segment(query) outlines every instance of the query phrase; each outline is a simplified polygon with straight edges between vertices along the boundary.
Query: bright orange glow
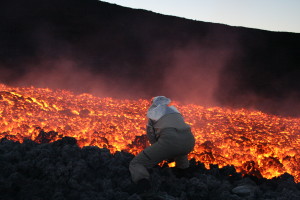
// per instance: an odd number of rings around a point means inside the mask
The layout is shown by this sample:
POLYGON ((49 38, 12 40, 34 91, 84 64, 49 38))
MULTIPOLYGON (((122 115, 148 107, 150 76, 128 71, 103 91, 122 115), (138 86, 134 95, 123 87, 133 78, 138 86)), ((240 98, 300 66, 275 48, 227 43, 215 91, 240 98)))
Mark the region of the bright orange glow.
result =
MULTIPOLYGON (((123 150, 135 155, 148 145, 145 135, 145 127, 146 121, 145 114, 150 103, 150 100, 121 100, 109 98, 100 98, 87 94, 76 95, 69 91, 44 89, 31 87, 27 88, 15 88, 0 84, 0 139, 5 138, 21 142, 25 139, 30 139, 39 142, 51 142, 66 136, 70 136, 76 138, 80 147, 89 145, 108 148, 112 153, 123 150)), ((207 108, 196 105, 184 105, 174 102, 177 107, 191 126, 196 139, 195 150, 188 156, 204 163, 207 168, 211 164, 217 164, 221 167, 227 165, 234 165, 238 172, 246 173, 267 178, 278 176, 286 172, 292 174, 298 183, 300 179, 300 156, 299 152, 300 142, 300 118, 285 118, 267 114, 257 111, 252 111, 244 109, 237 110, 217 107, 207 108)))

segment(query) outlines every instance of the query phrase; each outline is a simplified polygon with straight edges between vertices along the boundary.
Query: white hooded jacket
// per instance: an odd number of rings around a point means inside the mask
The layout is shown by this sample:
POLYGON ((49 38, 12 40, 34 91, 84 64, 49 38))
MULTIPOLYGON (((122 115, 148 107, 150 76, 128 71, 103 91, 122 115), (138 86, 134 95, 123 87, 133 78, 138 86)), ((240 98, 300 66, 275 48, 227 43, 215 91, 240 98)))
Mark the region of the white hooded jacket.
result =
POLYGON ((148 118, 154 121, 158 121, 161 117, 167 114, 174 113, 181 113, 173 106, 168 106, 168 105, 171 101, 170 99, 165 97, 166 96, 156 96, 158 97, 154 97, 153 100, 152 104, 148 110, 147 115, 148 118))

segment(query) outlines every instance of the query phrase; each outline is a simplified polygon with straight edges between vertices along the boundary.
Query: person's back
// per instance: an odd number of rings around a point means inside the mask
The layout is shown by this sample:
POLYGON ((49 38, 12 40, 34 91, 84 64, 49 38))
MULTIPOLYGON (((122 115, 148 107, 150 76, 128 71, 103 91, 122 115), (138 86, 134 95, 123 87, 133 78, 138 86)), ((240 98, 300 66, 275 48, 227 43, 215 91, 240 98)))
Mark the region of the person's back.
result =
POLYGON ((174 128, 180 131, 181 130, 185 130, 190 129, 190 126, 187 124, 185 122, 181 114, 179 113, 169 113, 171 114, 167 114, 162 117, 156 122, 153 125, 153 126, 155 129, 156 134, 159 134, 162 129, 167 128, 174 128))

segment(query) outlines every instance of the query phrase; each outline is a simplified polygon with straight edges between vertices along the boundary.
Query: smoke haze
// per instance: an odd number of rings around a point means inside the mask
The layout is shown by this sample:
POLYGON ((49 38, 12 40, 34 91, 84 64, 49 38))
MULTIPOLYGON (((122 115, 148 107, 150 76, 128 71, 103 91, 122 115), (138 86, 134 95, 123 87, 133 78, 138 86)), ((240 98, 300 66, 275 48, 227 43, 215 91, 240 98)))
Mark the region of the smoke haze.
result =
POLYGON ((200 22, 162 15, 140 10, 134 10, 94 0, 50 0, 46 0, 42 2, 35 0, 24 1, 18 0, 13 2, 9 1, 1 1, 0 6, 2 16, 0 20, 0 79, 2 83, 18 86, 30 86, 66 89, 81 93, 91 93, 100 97, 109 96, 117 98, 150 98, 157 95, 164 95, 184 103, 193 103, 206 106, 219 106, 242 107, 261 110, 273 114, 293 116, 300 116, 299 72, 300 60, 298 59, 300 42, 300 34, 279 33, 200 22))
POLYGON ((26 72, 22 76, 15 80, 14 80, 13 84, 19 86, 33 86, 42 88, 61 89, 65 89, 70 90, 76 93, 90 93, 97 96, 102 97, 128 98, 137 98, 142 95, 138 92, 142 90, 125 78, 110 76, 101 73, 93 74, 92 70, 82 65, 77 64, 74 60, 68 59, 61 59, 57 60, 52 60, 44 61, 36 65, 28 66, 26 72), (134 96, 132 97, 133 93, 130 93, 135 91, 134 96))
POLYGON ((164 83, 164 88, 166 91, 165 93, 175 98, 175 99, 179 99, 185 103, 196 103, 200 104, 204 106, 213 106, 218 104, 214 96, 218 85, 220 73, 221 69, 223 69, 229 57, 231 59, 233 47, 231 51, 224 48, 216 48, 216 49, 201 45, 191 44, 185 48, 179 49, 173 52, 172 57, 172 68, 165 74, 164 83))

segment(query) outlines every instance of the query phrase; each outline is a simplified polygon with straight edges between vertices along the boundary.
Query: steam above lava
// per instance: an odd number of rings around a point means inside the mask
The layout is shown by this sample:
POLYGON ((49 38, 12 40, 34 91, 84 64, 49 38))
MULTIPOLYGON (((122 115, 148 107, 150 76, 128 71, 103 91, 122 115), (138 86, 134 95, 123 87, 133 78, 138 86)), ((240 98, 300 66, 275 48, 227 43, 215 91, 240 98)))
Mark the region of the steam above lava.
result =
MULTIPOLYGON (((144 135, 146 119, 145 114, 150 102, 144 99, 131 100, 127 99, 100 98, 87 93, 78 95, 65 90, 53 90, 45 88, 25 87, 11 87, 0 84, 0 114, 1 118, 0 131, 0 138, 5 138, 21 142, 25 139, 29 139, 42 143, 55 141, 65 136, 75 137, 80 147, 87 146, 95 146, 107 148, 113 153, 122 150, 136 155, 148 144, 144 135)), ((174 102, 191 127, 196 139, 196 145, 194 151, 188 156, 204 163, 207 168, 212 164, 218 164, 219 166, 234 165, 237 171, 254 175, 258 177, 272 178, 286 172, 294 176, 296 181, 299 182, 300 162, 299 150, 300 144, 300 118, 287 118, 266 114, 258 111, 243 109, 235 109, 216 107, 207 108, 202 106, 191 104, 183 104, 174 102)))

